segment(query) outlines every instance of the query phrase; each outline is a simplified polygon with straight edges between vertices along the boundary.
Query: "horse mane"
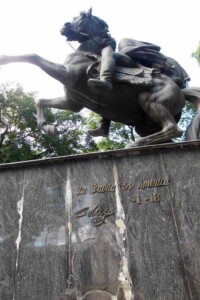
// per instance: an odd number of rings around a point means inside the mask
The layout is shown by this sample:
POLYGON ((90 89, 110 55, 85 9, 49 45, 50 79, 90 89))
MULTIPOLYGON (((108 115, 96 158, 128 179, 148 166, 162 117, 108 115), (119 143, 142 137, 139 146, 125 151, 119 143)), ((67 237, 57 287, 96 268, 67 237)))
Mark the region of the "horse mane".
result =
POLYGON ((86 30, 89 31, 89 36, 92 37, 97 37, 97 36, 102 38, 106 38, 109 36, 108 31, 109 33, 108 25, 107 23, 98 17, 94 16, 90 14, 91 15, 85 14, 87 15, 87 19, 85 19, 85 23, 81 24, 83 26, 79 27, 83 29, 84 27, 88 29, 86 30))
POLYGON ((102 28, 103 29, 107 29, 108 31, 108 24, 104 21, 98 17, 96 16, 92 16, 96 24, 100 25, 102 28))
POLYGON ((110 44, 114 51, 116 47, 116 41, 111 36, 109 32, 108 24, 104 21, 98 17, 91 15, 88 19, 88 23, 89 23, 91 19, 95 26, 91 26, 91 28, 90 37, 94 39, 92 40, 98 42, 98 44, 103 44, 107 43, 110 44), (99 27, 97 33, 95 27, 99 27))

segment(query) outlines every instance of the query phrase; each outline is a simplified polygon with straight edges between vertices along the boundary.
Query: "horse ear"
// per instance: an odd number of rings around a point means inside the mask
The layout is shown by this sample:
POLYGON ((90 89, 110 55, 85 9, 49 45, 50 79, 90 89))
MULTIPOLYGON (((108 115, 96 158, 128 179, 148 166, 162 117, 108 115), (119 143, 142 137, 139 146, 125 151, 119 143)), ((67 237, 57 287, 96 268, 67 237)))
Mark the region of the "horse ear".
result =
POLYGON ((87 13, 88 15, 92 15, 92 6, 88 11, 87 13))

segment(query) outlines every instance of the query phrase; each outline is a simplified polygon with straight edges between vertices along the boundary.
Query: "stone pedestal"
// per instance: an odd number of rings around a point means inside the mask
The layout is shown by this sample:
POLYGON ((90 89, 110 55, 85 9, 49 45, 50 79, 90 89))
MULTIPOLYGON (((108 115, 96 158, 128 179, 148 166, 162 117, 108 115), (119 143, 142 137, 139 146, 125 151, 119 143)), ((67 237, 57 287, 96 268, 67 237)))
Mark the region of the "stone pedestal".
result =
POLYGON ((142 147, 130 150, 123 150, 74 156, 12 164, 0 165, 0 300, 82 300, 125 300, 138 299, 181 300, 200 299, 200 142, 186 142, 179 144, 169 144, 160 146, 142 147))

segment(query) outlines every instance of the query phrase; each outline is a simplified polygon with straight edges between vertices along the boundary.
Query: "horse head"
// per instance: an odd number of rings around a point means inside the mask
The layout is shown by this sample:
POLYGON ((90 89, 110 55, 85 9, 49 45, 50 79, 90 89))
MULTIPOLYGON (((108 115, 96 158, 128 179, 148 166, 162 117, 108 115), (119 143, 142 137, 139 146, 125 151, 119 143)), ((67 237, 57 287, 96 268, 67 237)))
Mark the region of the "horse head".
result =
POLYGON ((80 12, 79 16, 72 18, 74 19, 70 22, 65 23, 62 29, 61 30, 61 34, 67 37, 67 41, 77 41, 81 43, 94 38, 95 37, 99 37, 104 38, 109 35, 108 34, 108 25, 104 21, 97 17, 92 15, 92 9, 89 9, 88 12, 84 11, 80 12))

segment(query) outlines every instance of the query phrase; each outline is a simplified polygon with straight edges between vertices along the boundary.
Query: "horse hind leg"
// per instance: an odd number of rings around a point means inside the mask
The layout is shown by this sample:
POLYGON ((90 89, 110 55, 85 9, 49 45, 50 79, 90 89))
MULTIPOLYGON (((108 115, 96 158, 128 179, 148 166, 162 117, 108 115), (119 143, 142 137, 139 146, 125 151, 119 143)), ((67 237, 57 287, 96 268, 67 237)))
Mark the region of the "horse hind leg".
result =
POLYGON ((175 122, 175 125, 171 119, 172 123, 168 122, 168 124, 165 124, 162 130, 156 133, 149 135, 145 137, 140 138, 135 142, 131 144, 127 145, 126 149, 127 148, 129 148, 139 146, 151 145, 172 141, 170 140, 177 137, 181 137, 183 133, 181 129, 179 129, 175 122))
POLYGON ((143 93, 139 99, 139 102, 142 107, 146 113, 151 119, 154 122, 162 129, 160 131, 146 136, 138 139, 136 142, 127 145, 126 148, 130 148, 138 146, 151 145, 165 142, 170 140, 174 138, 182 136, 183 132, 182 131, 177 125, 174 118, 169 110, 162 102, 152 101, 149 98, 150 94, 148 93, 143 93))

